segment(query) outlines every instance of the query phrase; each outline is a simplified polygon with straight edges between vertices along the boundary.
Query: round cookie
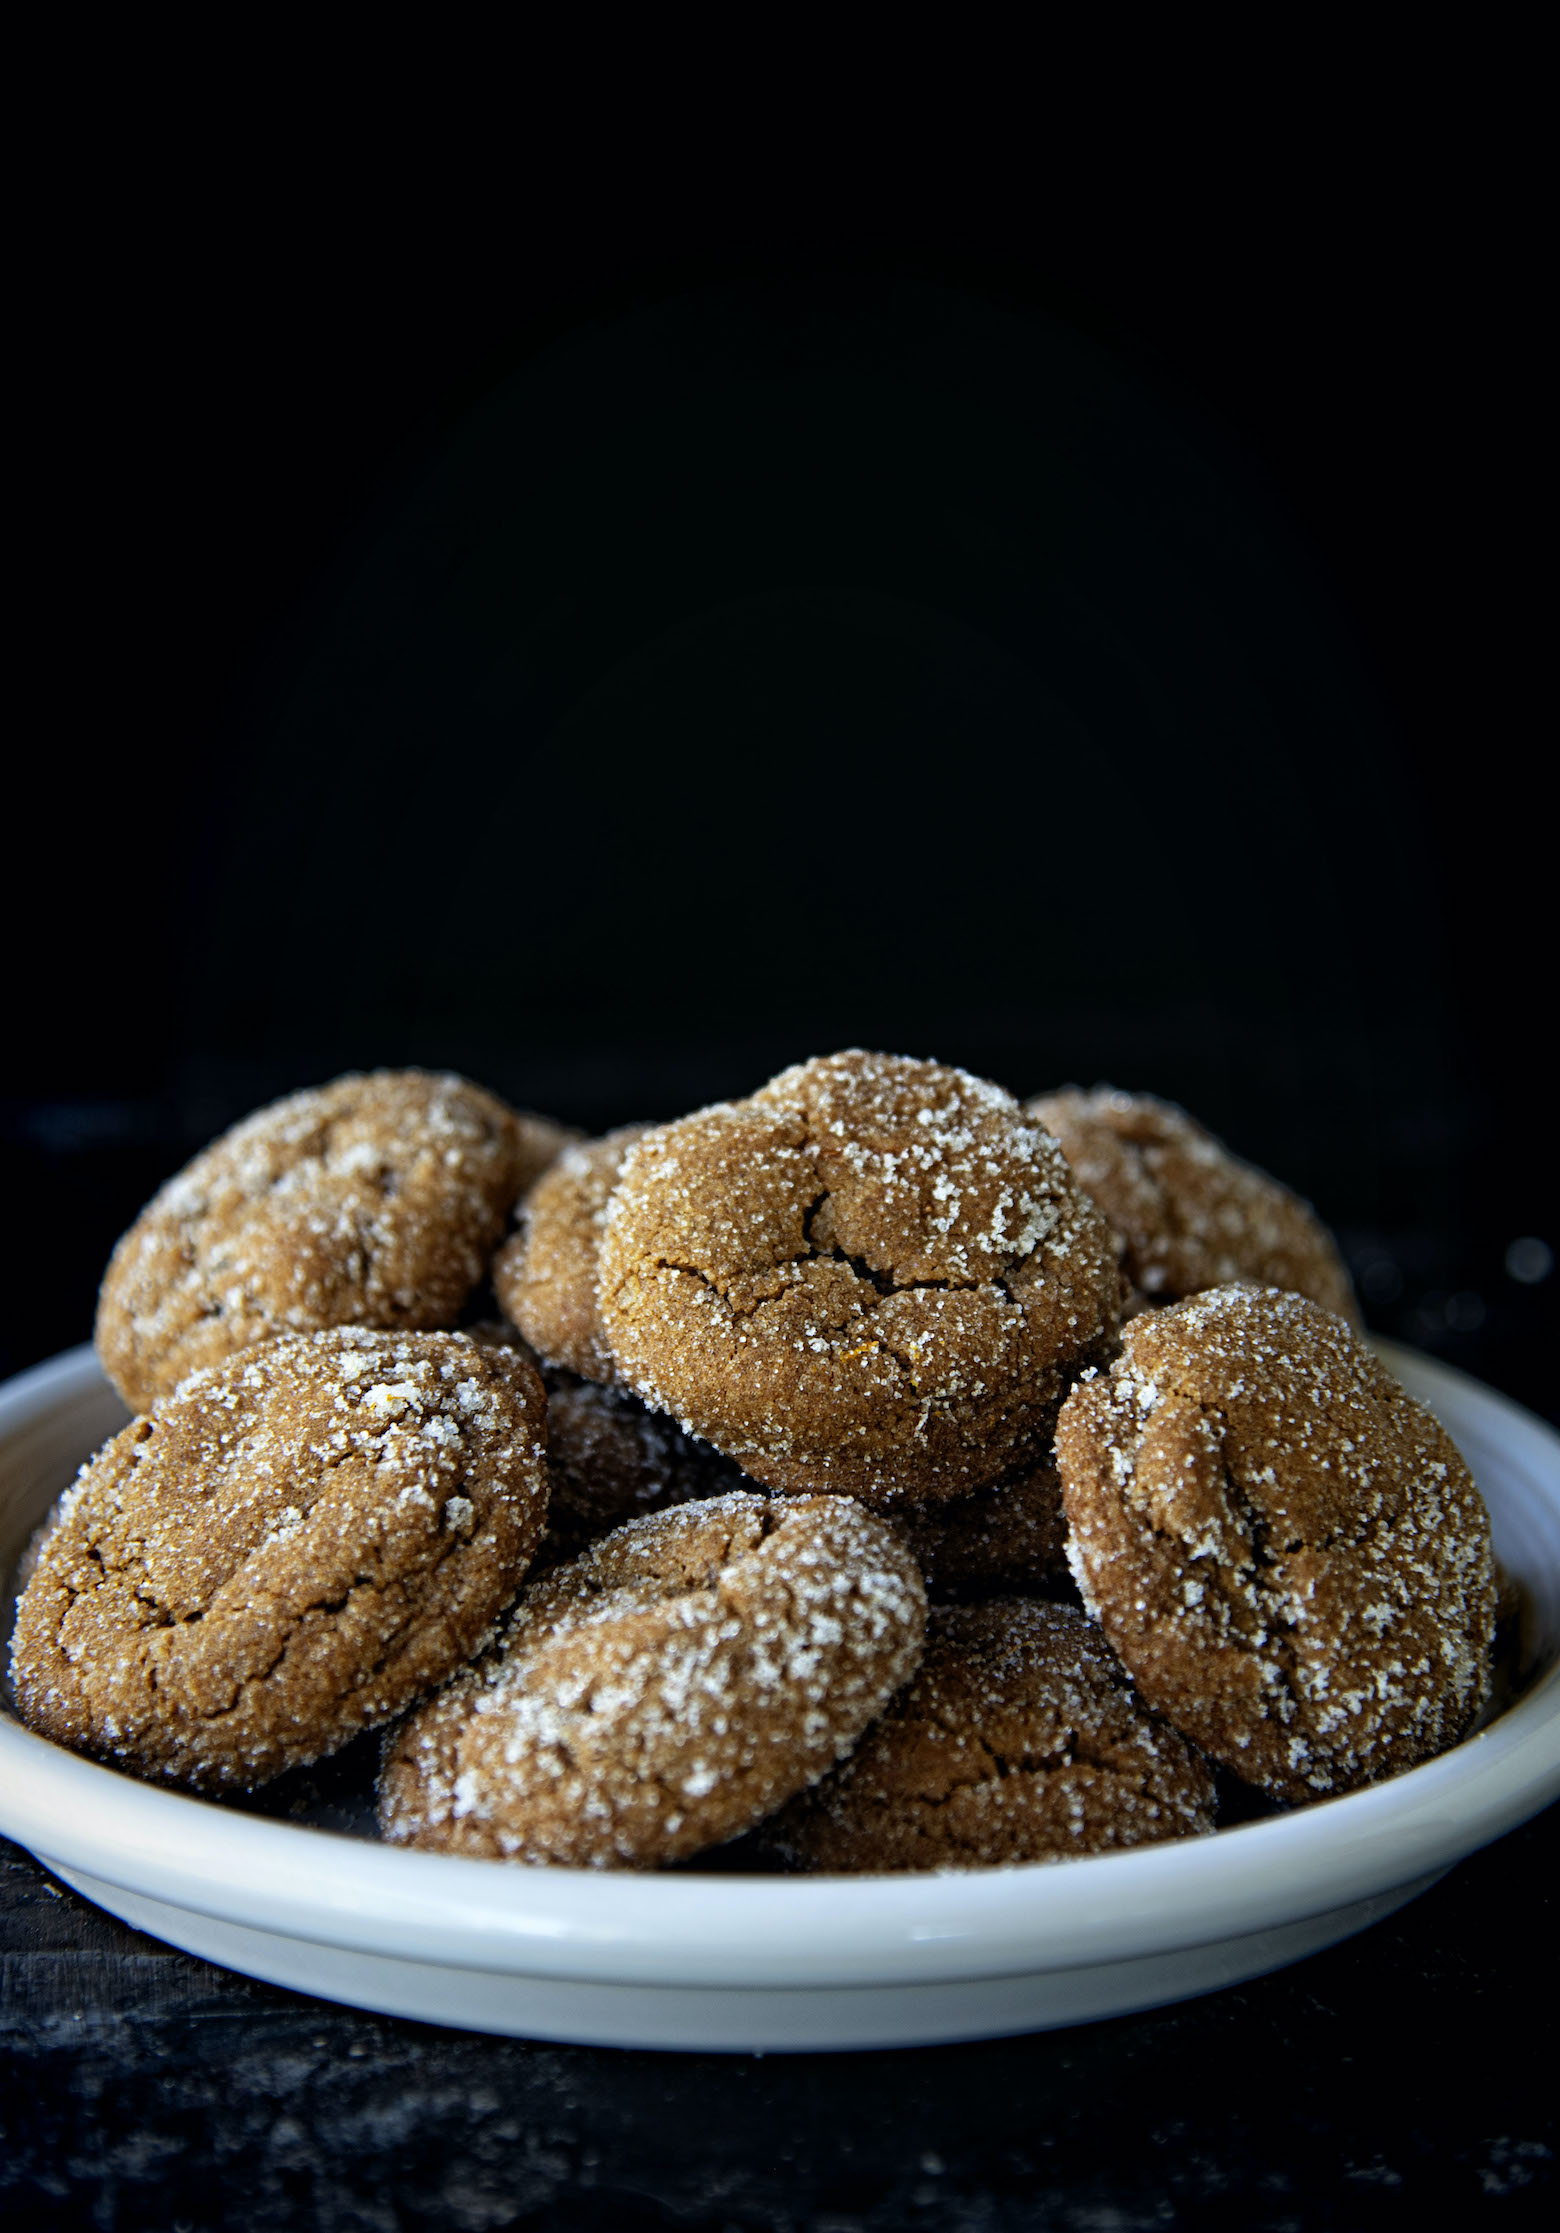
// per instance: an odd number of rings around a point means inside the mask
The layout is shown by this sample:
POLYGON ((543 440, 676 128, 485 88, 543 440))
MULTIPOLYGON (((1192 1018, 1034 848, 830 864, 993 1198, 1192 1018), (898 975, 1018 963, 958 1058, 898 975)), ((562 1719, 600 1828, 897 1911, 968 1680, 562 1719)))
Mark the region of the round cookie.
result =
POLYGON ((191 1376, 149 1416, 136 1419, 84 1467, 42 1549, 19 1605, 12 1650, 13 1685, 23 1720, 43 1735, 146 1776, 207 1789, 250 1788, 331 1751, 404 1707, 466 1660, 513 1597, 543 1528, 547 1496, 542 1385, 521 1357, 481 1348, 462 1335, 336 1329, 268 1342, 191 1376))
POLYGON ((427 1329, 451 1325, 478 1279, 544 1140, 542 1119, 520 1120, 496 1097, 456 1077, 408 1071, 347 1076, 264 1108, 218 1139, 164 1186, 117 1245, 101 1287, 95 1337, 103 1368, 130 1406, 143 1411, 193 1370, 275 1335, 341 1324, 427 1329))
POLYGON ((1304 1201, 1269 1175, 1239 1159, 1177 1106, 1148 1095, 1125 1093, 1101 1086, 1090 1093, 1071 1087, 1027 1101, 1026 1114, 1057 1137, 1073 1173, 1123 1241, 1124 1271, 1142 1297, 1155 1304, 1240 1280, 1302 1294, 1358 1324, 1359 1316, 1350 1277, 1331 1234, 1304 1201))
POLYGON ((766 1485, 789 1492, 837 1490, 877 1506, 959 1497, 1002 1477, 1041 1451, 1060 1396, 1081 1367, 1110 1353, 1118 1324, 1115 1244, 1102 1218, 1072 1180, 1060 1151, 1001 1088, 940 1064, 852 1051, 790 1069, 745 1102, 719 1105, 647 1134, 628 1150, 608 1210, 600 1261, 599 1314, 623 1378, 766 1485))
POLYGON ((565 1149, 580 1142, 583 1136, 577 1128, 563 1125, 555 1120, 528 1110, 512 1110, 518 1141, 518 1164, 517 1195, 522 1197, 565 1149))
POLYGON ((648 1127, 633 1124, 599 1139, 567 1147, 528 1192, 520 1206, 520 1229, 496 1255, 491 1273, 496 1299, 543 1361, 593 1381, 612 1382, 618 1375, 597 1316, 598 1257, 607 1204, 627 1149, 648 1127))
POLYGON ((545 1550, 554 1558, 574 1556, 589 1543, 633 1518, 684 1503, 754 1487, 734 1464, 709 1446, 688 1438, 668 1416, 650 1411, 634 1393, 552 1370, 544 1375, 548 1399, 548 1458, 551 1498, 545 1550))
POLYGON ((515 1349, 538 1367, 547 1393, 548 1525, 532 1565, 532 1575, 577 1556, 586 1546, 628 1520, 683 1503, 756 1486, 735 1465, 710 1446, 690 1439, 666 1415, 653 1412, 630 1390, 587 1380, 560 1368, 542 1368, 520 1332, 504 1321, 484 1321, 465 1329, 478 1342, 515 1349))
POLYGON ((1060 1860, 1212 1831, 1215 1793, 1212 1771, 1181 1735, 1142 1707, 1119 1663, 1092 1622, 1069 1606, 1013 1598, 989 1604, 933 1607, 922 1666, 845 1762, 763 1828, 762 1842, 792 1867, 834 1873, 974 1868, 1060 1860))
POLYGON ((388 1743, 381 1781, 380 1826, 389 1840, 482 1857, 594 1867, 650 1867, 684 1858, 747 1831, 846 1753, 920 1659, 926 1606, 918 1571, 894 1530, 845 1498, 778 1500, 738 1493, 634 1521, 524 1592, 499 1648, 412 1715, 388 1743))
POLYGON ((1061 1411, 1055 1443, 1070 1528, 1069 1557, 1083 1596, 1145 1698, 1208 1754, 1280 1798, 1298 1801, 1372 1782, 1427 1758, 1460 1738, 1488 1691, 1495 1600, 1489 1514, 1452 1440, 1338 1317, 1301 1296, 1236 1285, 1133 1319, 1111 1373, 1080 1382, 1061 1411))
POLYGON ((1015 1477, 953 1502, 906 1508, 895 1519, 914 1551, 932 1599, 976 1599, 989 1596, 1049 1594, 1058 1584, 1072 1588, 1066 1557, 1067 1528, 1059 1474, 1049 1456, 1025 1468, 1015 1477))

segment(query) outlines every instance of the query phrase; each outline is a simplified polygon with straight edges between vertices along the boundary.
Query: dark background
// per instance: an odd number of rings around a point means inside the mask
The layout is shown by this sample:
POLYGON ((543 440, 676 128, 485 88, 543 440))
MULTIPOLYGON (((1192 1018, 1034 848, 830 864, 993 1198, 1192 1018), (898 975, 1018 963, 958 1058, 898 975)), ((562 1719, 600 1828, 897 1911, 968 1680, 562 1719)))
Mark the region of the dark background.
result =
MULTIPOLYGON (((606 163, 598 136, 536 165, 435 156, 405 111, 344 152, 338 121, 123 132, 37 185, 17 261, 15 757, 7 838, 4 1371, 87 1337, 102 1259, 157 1182, 249 1106, 357 1063, 444 1062, 582 1125, 669 1114, 852 1040, 969 1063, 1025 1093, 1070 1077, 1166 1091, 1311 1197, 1344 1236, 1371 1320, 1554 1415, 1554 1280, 1511 1277, 1509 1243, 1557 1236, 1547 1104, 1552 836, 1541 802, 1547 702, 1539 649, 1539 329, 1524 131, 1475 132, 1452 70, 1435 93, 1392 76, 1266 148, 1269 115, 1201 161, 1190 127, 1111 205, 1112 140, 1066 176, 1023 154, 950 162, 931 130, 846 192, 800 139, 764 189, 715 160, 679 199, 655 157, 606 163)), ((349 2013, 224 1976, 119 1929, 12 1854, 3 1897, 12 2194, 49 2224, 809 2227, 1422 2224, 1435 2203, 1524 2223, 1553 2184, 1554 2110, 1518 2040, 1553 1962, 1554 1818, 1546 1817, 1362 1940, 1236 1993, 1071 2034, 897 2056, 722 2062, 504 2044, 349 2013)), ((1066 99, 1050 85, 1024 148, 1066 99)))
POLYGON ((1402 133, 1242 180, 1166 177, 1117 224, 1053 212, 1022 168, 861 197, 548 198, 380 152, 352 190, 305 144, 141 151, 39 247, 25 361, 18 782, 6 892, 16 907, 3 1127, 12 1237, 0 1360, 11 1371, 85 1336, 104 1255, 153 1187, 219 1127, 274 1094, 358 1064, 452 1063, 530 1104, 590 1126, 681 1111, 833 1044, 872 1043, 968 1063, 1027 1093, 1070 1078, 1163 1090, 1311 1197, 1344 1235, 1371 1318, 1552 1413, 1553 1283, 1510 1278, 1510 1241, 1555 1238, 1551 1162, 1538 1094, 1548 1040, 1549 824, 1539 809, 1538 591, 1529 542, 1539 369, 1515 154, 1402 133))

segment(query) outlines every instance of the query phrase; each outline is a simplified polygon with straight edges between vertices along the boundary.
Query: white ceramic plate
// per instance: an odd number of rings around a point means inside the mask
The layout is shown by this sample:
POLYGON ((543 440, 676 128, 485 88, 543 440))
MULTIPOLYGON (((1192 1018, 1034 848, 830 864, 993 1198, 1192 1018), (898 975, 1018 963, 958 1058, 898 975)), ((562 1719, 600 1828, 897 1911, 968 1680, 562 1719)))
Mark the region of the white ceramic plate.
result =
MULTIPOLYGON (((1491 1504, 1498 1555, 1529 1589, 1545 1672, 1508 1712, 1454 1751, 1386 1784, 1204 1838, 1057 1865, 914 1877, 785 1880, 755 1875, 641 1875, 519 1868, 397 1849, 156 1789, 59 1749, 0 1715, 0 1826, 84 1895, 142 1930, 235 1970, 354 2005, 475 2029, 602 2044, 735 2050, 840 2048, 936 2042, 1025 2031, 1149 2007, 1256 1976, 1350 1935, 1404 1904, 1461 1858, 1534 1814, 1560 1792, 1560 1436, 1489 1389, 1413 1353, 1379 1342, 1385 1361, 1450 1428, 1491 1504)), ((127 1415, 82 1348, 0 1388, 0 1573, 78 1465, 127 1415)))

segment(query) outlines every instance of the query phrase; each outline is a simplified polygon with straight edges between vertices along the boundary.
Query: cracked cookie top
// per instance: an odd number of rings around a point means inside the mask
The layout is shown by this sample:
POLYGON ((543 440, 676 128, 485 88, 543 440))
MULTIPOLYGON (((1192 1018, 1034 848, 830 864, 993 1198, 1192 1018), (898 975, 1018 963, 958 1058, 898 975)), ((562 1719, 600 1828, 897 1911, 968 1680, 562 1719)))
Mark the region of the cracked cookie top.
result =
POLYGON ((519 1118, 493 1095, 455 1076, 406 1071, 347 1076, 263 1108, 218 1139, 164 1186, 117 1245, 101 1287, 95 1337, 102 1366, 132 1409, 146 1409, 190 1371, 277 1334, 342 1324, 425 1329, 451 1325, 480 1277, 518 1194, 569 1137, 540 1118, 519 1118))
POLYGON ((1083 1365, 1110 1353, 1117 1327, 1115 1246, 1104 1221, 1072 1179, 1058 1147, 1001 1088, 941 1064, 852 1051, 792 1068, 744 1102, 719 1105, 647 1134, 628 1150, 608 1210, 600 1261, 600 1318, 624 1380, 765 1484, 785 1491, 838 1490, 878 1506, 962 1496, 1041 1454, 1058 1399, 1083 1365))
POLYGON ((499 1647, 411 1716, 386 1746, 379 1823, 387 1839, 482 1857, 594 1867, 648 1867, 675 1861, 743 1833, 823 1773, 853 1745, 920 1659, 926 1602, 916 1565, 893 1529, 843 1497, 776 1500, 741 1491, 631 1522, 524 1592, 499 1647))
POLYGON ((1490 1524, 1482 1498, 1452 1440, 1336 1315, 1297 1295, 1234 1285, 1132 1320, 1110 1374, 1083 1380, 1062 1409, 1055 1443, 1070 1528, 1069 1555, 1082 1595, 1147 1700, 1213 1757, 1281 1798, 1298 1801, 1382 1779, 1455 1743, 1487 1695, 1495 1604, 1490 1524))
POLYGON ((327 1753, 400 1710, 466 1660, 516 1591, 546 1519, 544 1395, 534 1370, 516 1354, 483 1348, 460 1334, 404 1334, 338 1329, 268 1342, 198 1373, 89 1460, 65 1499, 19 1604, 11 1662, 21 1717, 43 1735, 146 1776, 207 1789, 250 1788, 327 1753))
POLYGON ((1139 1703, 1125 1672, 1093 1624, 1069 1606, 1012 1598, 985 1605, 933 1607, 922 1666, 844 1763, 765 1826, 763 1842, 792 1867, 821 1872, 886 1872, 1010 1865, 1066 1859, 1213 1830, 1213 1773, 1185 1739, 1139 1703))
POLYGON ((503 1246, 493 1264, 492 1279, 496 1298, 543 1361, 593 1381, 612 1382, 618 1373, 601 1329, 597 1308, 599 1253, 607 1205, 627 1149, 648 1127, 631 1124, 595 1140, 567 1147, 529 1190, 520 1207, 520 1230, 503 1246))
POLYGON ((1073 1173, 1123 1242, 1123 1269, 1142 1297, 1155 1304, 1240 1280, 1300 1293, 1358 1324, 1358 1311, 1349 1275, 1331 1234, 1303 1200, 1268 1174, 1239 1159, 1176 1105, 1146 1094, 1128 1094, 1103 1085, 1088 1093, 1072 1086, 1028 1101, 1026 1113, 1058 1138, 1073 1173))

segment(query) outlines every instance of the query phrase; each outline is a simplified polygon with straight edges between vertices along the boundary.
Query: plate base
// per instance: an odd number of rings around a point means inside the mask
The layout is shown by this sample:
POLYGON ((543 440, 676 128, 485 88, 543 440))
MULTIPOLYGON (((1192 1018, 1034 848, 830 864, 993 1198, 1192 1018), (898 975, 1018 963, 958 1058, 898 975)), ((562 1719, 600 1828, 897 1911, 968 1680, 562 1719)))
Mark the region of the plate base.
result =
POLYGON ((1427 1890, 1447 1872, 1441 1869, 1376 1897, 1290 1924, 1201 1947, 1116 1963, 1018 1976, 881 1987, 766 1989, 614 1985, 531 1977, 389 1958, 292 1938, 213 1918, 124 1890, 40 1856, 45 1866, 82 1896, 156 1938, 241 1974, 367 2010, 463 2029, 576 2044, 724 2052, 799 2052, 918 2046, 998 2037, 1128 2014, 1208 1993, 1278 1969, 1367 1928, 1427 1890))

